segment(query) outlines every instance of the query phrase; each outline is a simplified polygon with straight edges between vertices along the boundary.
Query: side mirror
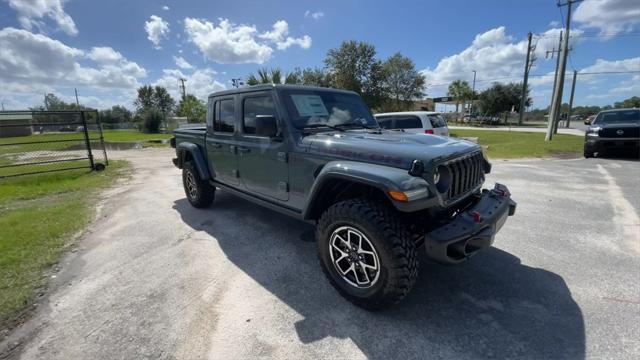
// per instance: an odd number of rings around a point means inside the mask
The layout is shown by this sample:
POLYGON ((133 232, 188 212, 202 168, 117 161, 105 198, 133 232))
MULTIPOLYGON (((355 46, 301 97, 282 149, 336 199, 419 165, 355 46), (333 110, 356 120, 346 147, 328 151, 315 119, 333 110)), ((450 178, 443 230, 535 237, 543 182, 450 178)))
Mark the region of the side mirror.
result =
POLYGON ((278 135, 277 123, 276 118, 272 115, 257 115, 255 120, 256 128, 256 135, 261 136, 272 138, 278 135))

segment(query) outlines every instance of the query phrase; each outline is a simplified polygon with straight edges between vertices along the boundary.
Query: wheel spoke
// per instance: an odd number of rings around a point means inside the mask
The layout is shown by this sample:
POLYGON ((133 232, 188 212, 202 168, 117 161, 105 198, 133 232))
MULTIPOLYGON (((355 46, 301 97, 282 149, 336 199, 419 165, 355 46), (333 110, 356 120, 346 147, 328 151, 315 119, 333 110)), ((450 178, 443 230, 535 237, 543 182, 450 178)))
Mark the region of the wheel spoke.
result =
POLYGON ((362 232, 355 228, 348 226, 344 226, 334 230, 330 238, 329 250, 331 259, 335 268, 345 281, 358 288, 365 288, 373 286, 377 280, 380 273, 379 260, 377 253, 371 242, 362 232))

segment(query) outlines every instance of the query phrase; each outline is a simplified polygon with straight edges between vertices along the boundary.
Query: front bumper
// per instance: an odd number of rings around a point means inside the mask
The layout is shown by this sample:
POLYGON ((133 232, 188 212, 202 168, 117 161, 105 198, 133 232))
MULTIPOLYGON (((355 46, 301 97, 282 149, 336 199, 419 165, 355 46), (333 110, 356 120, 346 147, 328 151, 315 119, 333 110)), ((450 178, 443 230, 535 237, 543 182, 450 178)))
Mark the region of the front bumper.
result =
POLYGON ((506 186, 496 183, 493 190, 484 190, 478 201, 464 211, 457 214, 445 224, 425 234, 425 249, 428 256, 439 263, 454 264, 462 262, 480 250, 489 247, 493 242, 495 235, 505 223, 508 216, 514 216, 517 204, 511 199, 509 191, 506 186))
POLYGON ((635 151, 637 152, 640 147, 640 139, 636 138, 611 138, 591 137, 587 137, 585 141, 585 150, 592 152, 622 151, 635 151))

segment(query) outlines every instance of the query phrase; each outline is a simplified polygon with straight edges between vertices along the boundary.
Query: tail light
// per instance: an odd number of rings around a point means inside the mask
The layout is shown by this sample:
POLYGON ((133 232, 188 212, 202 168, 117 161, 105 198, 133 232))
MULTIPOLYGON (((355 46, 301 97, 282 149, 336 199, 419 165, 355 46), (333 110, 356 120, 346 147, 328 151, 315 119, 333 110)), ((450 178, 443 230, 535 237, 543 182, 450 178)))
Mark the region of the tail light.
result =
POLYGON ((425 134, 434 134, 434 130, 432 129, 425 129, 425 134))

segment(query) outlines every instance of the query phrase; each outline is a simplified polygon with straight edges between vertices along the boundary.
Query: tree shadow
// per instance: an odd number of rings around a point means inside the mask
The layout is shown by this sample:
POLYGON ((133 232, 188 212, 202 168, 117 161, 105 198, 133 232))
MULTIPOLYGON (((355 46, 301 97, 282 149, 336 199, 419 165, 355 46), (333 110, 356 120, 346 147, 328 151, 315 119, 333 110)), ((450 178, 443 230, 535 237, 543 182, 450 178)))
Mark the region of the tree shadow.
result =
POLYGON ((330 337, 351 339, 368 358, 378 359, 427 357, 434 358, 522 357, 527 358, 585 358, 585 337, 582 313, 562 278, 552 272, 522 265, 518 258, 496 248, 485 251, 463 265, 451 267, 434 264, 421 255, 421 274, 412 292, 403 302, 383 312, 371 313, 356 307, 339 296, 324 277, 315 254, 315 245, 310 239, 313 226, 271 211, 218 190, 212 209, 205 210, 193 209, 185 199, 177 200, 174 207, 184 221, 195 230, 204 231, 214 237, 231 262, 305 318, 293 324, 301 342, 310 343, 330 337))

